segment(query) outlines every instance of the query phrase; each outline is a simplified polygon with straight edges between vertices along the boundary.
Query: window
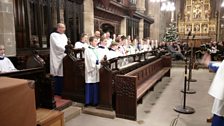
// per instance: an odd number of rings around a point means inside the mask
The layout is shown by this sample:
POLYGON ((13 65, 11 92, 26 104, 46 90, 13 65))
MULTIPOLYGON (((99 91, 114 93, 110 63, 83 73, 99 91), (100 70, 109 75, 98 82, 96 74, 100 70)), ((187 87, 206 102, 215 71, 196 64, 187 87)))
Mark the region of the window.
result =
POLYGON ((144 22, 144 38, 149 37, 150 37, 150 24, 148 22, 144 22))
POLYGON ((132 18, 128 18, 127 21, 127 36, 130 35, 132 39, 138 36, 139 36, 139 20, 132 18))

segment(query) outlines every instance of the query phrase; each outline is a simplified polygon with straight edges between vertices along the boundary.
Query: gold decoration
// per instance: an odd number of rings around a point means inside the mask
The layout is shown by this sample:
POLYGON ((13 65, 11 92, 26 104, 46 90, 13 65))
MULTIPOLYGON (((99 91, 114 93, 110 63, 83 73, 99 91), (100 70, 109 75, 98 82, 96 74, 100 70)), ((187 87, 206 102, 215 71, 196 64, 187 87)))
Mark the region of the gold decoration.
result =
POLYGON ((185 16, 183 20, 179 18, 178 21, 178 26, 179 36, 182 37, 186 36, 189 32, 190 31, 197 36, 205 36, 213 38, 215 38, 216 32, 216 24, 217 20, 215 19, 211 19, 211 11, 210 0, 186 0, 186 2, 184 10, 184 14, 180 14, 185 16))

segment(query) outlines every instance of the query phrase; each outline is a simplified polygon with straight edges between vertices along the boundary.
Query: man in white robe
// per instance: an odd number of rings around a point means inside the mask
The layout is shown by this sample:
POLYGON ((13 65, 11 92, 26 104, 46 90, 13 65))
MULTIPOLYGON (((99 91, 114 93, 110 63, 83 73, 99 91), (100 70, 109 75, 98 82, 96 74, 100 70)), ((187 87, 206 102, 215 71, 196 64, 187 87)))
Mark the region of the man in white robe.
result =
POLYGON ((67 44, 68 39, 67 38, 65 34, 64 35, 65 29, 66 29, 64 24, 62 23, 58 23, 56 32, 51 33, 50 38, 50 75, 51 73, 54 77, 55 81, 55 95, 61 95, 62 91, 63 83, 63 58, 64 58, 66 54, 64 53, 65 49, 65 47, 67 44))
POLYGON ((90 45, 89 47, 85 49, 85 54, 84 52, 85 60, 85 106, 92 105, 96 106, 98 104, 99 100, 99 72, 100 66, 99 55, 97 49, 97 45, 98 41, 96 37, 90 37, 89 39, 90 45))
POLYGON ((14 66, 10 60, 10 58, 9 60, 6 56, 5 58, 5 49, 4 45, 0 45, 0 73, 8 72, 17 71, 17 70, 14 66))

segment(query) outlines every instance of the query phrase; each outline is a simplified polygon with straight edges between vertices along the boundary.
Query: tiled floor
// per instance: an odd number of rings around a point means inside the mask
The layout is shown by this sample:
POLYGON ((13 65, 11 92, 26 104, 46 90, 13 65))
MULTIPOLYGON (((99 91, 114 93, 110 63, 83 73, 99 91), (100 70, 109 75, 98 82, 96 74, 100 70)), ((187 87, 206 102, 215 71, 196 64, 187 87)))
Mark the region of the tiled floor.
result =
POLYGON ((191 83, 191 88, 198 92, 194 94, 187 95, 187 105, 194 108, 196 112, 193 114, 186 115, 177 113, 172 109, 177 105, 181 105, 183 101, 183 94, 179 91, 183 88, 184 70, 183 68, 173 68, 171 72, 171 78, 164 78, 161 82, 156 85, 155 91, 151 92, 145 96, 144 101, 143 99, 143 104, 138 105, 138 117, 137 121, 132 121, 119 118, 111 119, 94 116, 85 114, 81 114, 81 115, 67 122, 65 126, 134 126, 138 125, 147 126, 170 126, 173 120, 179 116, 176 126, 209 126, 211 125, 205 121, 207 117, 211 116, 211 113, 210 113, 213 100, 208 94, 207 92, 214 75, 214 73, 210 73, 205 69, 194 70, 192 78, 197 80, 197 82, 191 83))

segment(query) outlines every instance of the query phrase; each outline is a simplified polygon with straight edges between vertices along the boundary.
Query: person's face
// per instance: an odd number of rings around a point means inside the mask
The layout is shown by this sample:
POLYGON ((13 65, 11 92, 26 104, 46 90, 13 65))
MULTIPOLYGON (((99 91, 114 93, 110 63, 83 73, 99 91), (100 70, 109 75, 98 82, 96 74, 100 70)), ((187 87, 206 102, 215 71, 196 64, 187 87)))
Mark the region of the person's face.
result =
POLYGON ((104 46, 108 45, 107 44, 107 39, 105 39, 100 43, 104 46))
POLYGON ((3 56, 5 53, 5 48, 2 46, 0 46, 0 56, 3 56))
POLYGON ((58 28, 58 32, 62 34, 65 33, 66 28, 65 25, 60 25, 58 28))
POLYGON ((98 43, 97 39, 95 38, 91 44, 93 47, 96 47, 98 43))
POLYGON ((98 30, 95 34, 96 37, 100 37, 100 32, 98 30))
POLYGON ((112 48, 114 49, 112 50, 117 50, 118 49, 118 45, 114 45, 112 48))
POLYGON ((87 44, 88 40, 88 36, 86 35, 82 38, 82 42, 86 42, 87 44))
POLYGON ((110 37, 110 33, 108 31, 106 34, 107 39, 108 38, 110 37))

